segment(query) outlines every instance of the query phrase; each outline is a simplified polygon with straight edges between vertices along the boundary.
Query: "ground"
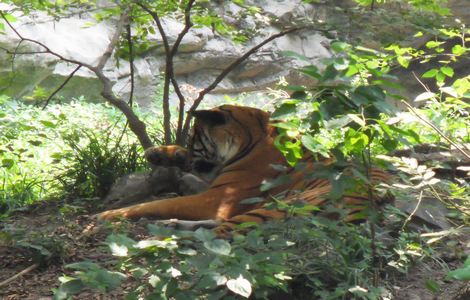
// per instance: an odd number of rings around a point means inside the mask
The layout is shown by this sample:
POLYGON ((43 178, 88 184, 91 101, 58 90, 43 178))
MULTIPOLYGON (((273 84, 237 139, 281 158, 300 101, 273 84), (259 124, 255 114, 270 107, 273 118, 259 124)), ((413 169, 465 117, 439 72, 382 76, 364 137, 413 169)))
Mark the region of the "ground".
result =
MULTIPOLYGON (((23 299, 52 299, 52 288, 57 288, 59 284, 58 278, 64 274, 72 274, 71 270, 65 268, 66 264, 87 260, 101 263, 105 266, 110 260, 110 253, 102 244, 106 236, 113 230, 119 229, 128 232, 129 236, 136 239, 140 239, 148 237, 144 226, 149 222, 144 220, 137 222, 125 223, 113 228, 106 228, 102 226, 95 226, 95 222, 90 217, 96 210, 95 200, 69 204, 64 206, 63 201, 38 204, 25 211, 16 213, 4 222, 3 227, 20 235, 32 237, 28 240, 31 248, 41 244, 48 243, 48 249, 54 249, 54 245, 58 247, 58 256, 50 259, 47 265, 39 266, 5 285, 0 287, 0 299, 10 300, 23 299)), ((415 264, 411 269, 409 273, 397 276, 384 276, 384 280, 393 281, 394 290, 392 299, 415 300, 447 299, 458 300, 470 299, 470 285, 462 282, 444 280, 447 270, 458 267, 462 260, 453 253, 438 252, 431 260, 415 264), (426 285, 431 278, 441 286, 441 290, 433 294, 426 285)), ((8 245, 8 237, 0 237, 4 241, 0 243, 0 282, 8 279, 35 263, 31 257, 32 252, 8 245)), ((126 286, 122 286, 110 294, 105 295, 89 291, 79 295, 74 299, 121 299, 126 294, 126 290, 132 289, 132 282, 126 286)), ((461 236, 457 242, 465 246, 470 242, 470 236, 461 236)))

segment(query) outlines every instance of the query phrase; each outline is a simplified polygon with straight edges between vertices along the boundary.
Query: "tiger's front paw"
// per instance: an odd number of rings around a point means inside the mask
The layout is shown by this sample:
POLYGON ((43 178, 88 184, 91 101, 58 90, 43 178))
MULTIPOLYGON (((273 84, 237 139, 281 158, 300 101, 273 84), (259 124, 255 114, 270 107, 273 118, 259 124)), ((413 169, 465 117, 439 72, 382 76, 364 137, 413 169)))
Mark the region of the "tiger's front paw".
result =
POLYGON ((120 208, 122 209, 117 209, 105 211, 101 213, 95 215, 95 218, 99 221, 108 221, 115 220, 121 218, 129 218, 130 214, 129 210, 125 208, 120 208))
POLYGON ((164 146, 153 147, 146 149, 144 154, 146 159, 150 163, 154 166, 169 167, 177 167, 183 170, 186 166, 186 163, 188 152, 185 148, 175 145, 170 145, 164 146))

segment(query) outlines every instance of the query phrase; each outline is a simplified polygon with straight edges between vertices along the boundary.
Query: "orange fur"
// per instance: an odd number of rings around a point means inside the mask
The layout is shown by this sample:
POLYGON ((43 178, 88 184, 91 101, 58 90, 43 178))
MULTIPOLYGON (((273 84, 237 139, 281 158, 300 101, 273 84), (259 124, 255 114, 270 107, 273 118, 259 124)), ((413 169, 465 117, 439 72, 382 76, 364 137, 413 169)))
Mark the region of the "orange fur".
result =
MULTIPOLYGON (((287 191, 285 202, 291 202, 300 200, 315 205, 320 205, 325 202, 333 185, 326 179, 305 179, 306 175, 316 169, 312 159, 306 158, 307 167, 300 171, 291 168, 288 172, 291 178, 289 182, 265 192, 259 190, 264 180, 274 178, 282 173, 271 165, 286 165, 285 159, 273 144, 277 134, 275 128, 269 125, 269 114, 259 109, 238 106, 224 105, 213 109, 196 112, 193 131, 188 151, 178 146, 164 146, 145 153, 151 163, 150 153, 161 150, 162 157, 171 159, 172 155, 184 153, 188 161, 197 162, 202 166, 210 165, 209 170, 213 166, 217 175, 207 190, 199 194, 154 201, 114 210, 106 211, 98 215, 99 219, 113 219, 119 217, 131 218, 146 217, 162 219, 175 218, 189 220, 204 220, 209 219, 226 221, 215 230, 221 235, 230 230, 237 224, 247 221, 262 222, 266 220, 284 218, 285 212, 278 210, 267 210, 262 207, 263 203, 248 205, 239 203, 245 199, 255 197, 268 197, 287 191)), ((358 212, 357 207, 365 207, 370 200, 350 195, 344 197, 339 206, 352 205, 351 213, 358 212)), ((371 186, 386 179, 388 174, 375 168, 371 175, 371 186)), ((367 194, 369 188, 365 187, 358 195, 367 194)), ((326 160, 321 164, 328 164, 331 162, 326 160)))

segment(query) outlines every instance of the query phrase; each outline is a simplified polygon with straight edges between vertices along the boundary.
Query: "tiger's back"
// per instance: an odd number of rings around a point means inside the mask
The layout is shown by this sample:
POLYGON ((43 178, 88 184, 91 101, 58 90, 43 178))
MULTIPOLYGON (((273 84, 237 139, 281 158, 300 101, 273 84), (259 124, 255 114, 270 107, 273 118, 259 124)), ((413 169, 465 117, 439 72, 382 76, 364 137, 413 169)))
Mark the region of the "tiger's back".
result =
MULTIPOLYGON (((192 220, 214 219, 224 222, 215 230, 220 234, 225 234, 238 224, 249 221, 258 223, 273 219, 285 218, 286 214, 283 210, 268 210, 262 207, 264 203, 243 204, 244 199, 256 197, 267 199, 284 192, 285 202, 300 201, 318 206, 329 202, 328 196, 332 189, 332 183, 327 179, 313 176, 317 167, 331 164, 330 160, 316 162, 310 157, 303 158, 305 168, 292 168, 287 165, 284 157, 274 144, 277 133, 276 128, 269 125, 269 114, 259 109, 239 106, 224 105, 210 110, 197 111, 188 149, 181 149, 177 146, 163 146, 164 151, 168 152, 168 147, 174 147, 172 152, 181 154, 183 150, 187 160, 194 172, 206 177, 210 184, 207 190, 198 194, 155 201, 101 213, 98 218, 105 219, 120 217, 136 218, 141 217, 153 217, 163 219, 174 218, 192 220), (284 174, 289 176, 289 181, 263 192, 259 188, 266 180, 279 177, 284 174), (285 165, 284 172, 272 165, 285 165)), ((375 185, 390 179, 389 173, 374 168, 369 171, 369 182, 357 186, 357 190, 344 195, 335 205, 341 207, 349 207, 350 213, 347 218, 353 220, 359 216, 363 217, 362 213, 371 203, 375 205, 390 200, 386 197, 379 197, 375 192, 375 185)), ((171 159, 171 153, 166 155, 171 159)), ((345 173, 351 172, 345 169, 345 173)))

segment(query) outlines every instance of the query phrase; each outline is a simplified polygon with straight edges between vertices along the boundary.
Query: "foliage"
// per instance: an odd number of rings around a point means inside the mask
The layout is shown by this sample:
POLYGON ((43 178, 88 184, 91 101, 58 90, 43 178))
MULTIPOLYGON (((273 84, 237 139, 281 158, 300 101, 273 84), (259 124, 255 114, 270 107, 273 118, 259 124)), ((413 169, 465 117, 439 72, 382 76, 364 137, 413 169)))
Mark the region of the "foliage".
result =
POLYGON ((470 279, 470 259, 468 256, 464 263, 462 268, 459 268, 455 270, 448 272, 447 277, 451 279, 469 281, 470 279))
POLYGON ((66 170, 61 173, 57 177, 67 194, 74 197, 105 197, 114 182, 119 178, 130 173, 143 169, 145 166, 141 152, 137 144, 121 144, 119 140, 115 141, 116 137, 106 132, 98 134, 81 131, 73 131, 64 137, 64 142, 72 150, 63 154, 63 159, 68 162, 66 170))
MULTIPOLYGON (((386 286, 374 287, 371 280, 373 272, 372 254, 366 226, 356 226, 326 219, 322 217, 291 218, 283 222, 262 225, 244 235, 235 235, 231 243, 216 238, 211 231, 202 229, 192 232, 175 231, 149 224, 150 233, 157 236, 166 236, 161 240, 147 240, 135 241, 121 234, 110 235, 106 242, 112 253, 118 260, 117 270, 122 274, 121 280, 137 279, 137 284, 131 293, 126 295, 126 299, 166 299, 170 298, 183 299, 209 298, 214 299, 262 298, 267 299, 274 295, 291 295, 299 298, 306 294, 323 299, 339 299, 345 295, 368 299, 378 299, 386 290, 386 286), (294 283, 288 284, 295 277, 294 283), (300 286, 296 287, 296 281, 300 286)), ((425 255, 425 248, 408 236, 390 248, 380 243, 379 250, 384 263, 400 261, 400 265, 392 268, 405 268, 413 258, 425 255)), ((78 293, 85 287, 96 288, 95 265, 85 273, 80 271, 61 280, 62 284, 56 292, 56 297, 60 299, 78 293)), ((111 289, 117 285, 113 282, 100 288, 111 289)), ((108 271, 108 278, 117 271, 108 271)))
MULTIPOLYGON (((73 102, 61 105, 57 104, 49 105, 45 110, 3 97, 0 106, 1 110, 0 117, 0 160, 2 164, 0 176, 1 187, 0 192, 0 204, 4 213, 40 200, 60 196, 72 191, 71 184, 82 191, 81 196, 102 195, 117 176, 124 173, 126 168, 137 169, 142 167, 142 155, 138 154, 141 150, 137 147, 135 138, 123 132, 125 122, 116 109, 99 104, 88 104, 84 102, 73 102)), ((154 126, 155 138, 162 136, 158 129, 162 127, 157 122, 154 126)), ((155 112, 149 111, 141 116, 145 119, 155 116, 155 112)))

